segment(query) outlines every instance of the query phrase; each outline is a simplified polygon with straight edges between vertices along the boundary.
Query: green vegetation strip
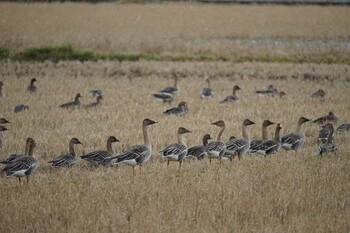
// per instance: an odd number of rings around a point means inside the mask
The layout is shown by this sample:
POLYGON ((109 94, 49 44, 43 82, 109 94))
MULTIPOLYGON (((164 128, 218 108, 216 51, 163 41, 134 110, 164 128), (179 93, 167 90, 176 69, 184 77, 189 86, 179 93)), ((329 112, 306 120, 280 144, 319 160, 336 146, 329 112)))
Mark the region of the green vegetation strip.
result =
POLYGON ((292 55, 286 56, 243 56, 239 57, 229 56, 218 56, 214 54, 180 55, 166 55, 145 53, 135 54, 118 54, 114 53, 110 54, 98 54, 91 51, 84 51, 73 48, 71 45, 61 45, 63 46, 47 47, 34 47, 26 49, 24 51, 16 53, 11 53, 10 49, 0 47, 0 60, 6 59, 10 59, 18 61, 30 61, 41 62, 48 60, 55 62, 67 60, 92 61, 101 60, 133 61, 138 61, 142 60, 151 61, 171 61, 175 62, 198 61, 224 61, 237 63, 246 62, 284 63, 308 63, 331 64, 350 64, 350 57, 320 56, 315 56, 311 57, 307 56, 296 56, 292 55))

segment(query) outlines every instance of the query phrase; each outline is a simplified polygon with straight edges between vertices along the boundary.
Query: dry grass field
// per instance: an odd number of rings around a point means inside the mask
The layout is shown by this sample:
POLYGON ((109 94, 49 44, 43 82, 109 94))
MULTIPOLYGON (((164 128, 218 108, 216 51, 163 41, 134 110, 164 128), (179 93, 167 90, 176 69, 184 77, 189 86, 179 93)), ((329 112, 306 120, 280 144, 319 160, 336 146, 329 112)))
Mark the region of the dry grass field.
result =
MULTIPOLYGON (((205 132, 217 137, 218 129, 211 122, 221 119, 226 122, 227 128, 223 135, 224 142, 232 135, 241 137, 241 123, 246 117, 256 122, 249 132, 254 139, 261 136, 261 122, 265 119, 283 123, 283 133, 295 131, 298 118, 304 116, 313 119, 333 111, 340 119, 337 125, 350 122, 350 65, 209 62, 154 62, 150 61, 128 62, 105 61, 87 62, 23 62, 4 60, 0 62, 0 81, 4 82, 4 98, 0 99, 0 116, 11 121, 3 135, 4 147, 0 159, 4 159, 10 153, 23 152, 25 139, 32 136, 36 141, 35 155, 39 162, 39 168, 31 178, 29 186, 19 186, 16 178, 0 178, 0 232, 350 232, 350 131, 337 134, 335 140, 342 152, 340 156, 316 157, 316 138, 319 126, 310 123, 305 124, 306 144, 299 154, 282 151, 270 158, 246 156, 240 161, 219 163, 214 160, 210 165, 208 160, 185 163, 179 171, 177 163, 171 163, 168 169, 158 154, 165 146, 176 141, 175 131, 182 125, 193 132, 186 137, 188 147, 199 144, 205 132), (150 162, 134 176, 129 166, 91 168, 78 157, 90 151, 105 148, 107 136, 114 135, 121 141, 113 146, 118 153, 142 141, 141 121, 146 117, 158 121, 149 129, 154 153, 150 162), (77 146, 78 165, 71 169, 51 169, 47 161, 68 150, 68 143, 71 137, 77 137, 83 144, 77 146), (61 104, 72 100, 77 92, 81 92, 83 105, 95 101, 89 94, 89 90, 97 88, 104 91, 103 106, 92 110, 78 109, 73 111, 57 108, 61 104), (172 105, 157 101, 150 95, 162 88, 173 84, 171 76, 175 71, 180 77, 180 94, 172 105), (188 101, 190 112, 182 117, 166 116, 161 113, 183 100, 188 101), (262 89, 271 84, 288 94, 282 98, 260 97, 253 95, 254 90, 262 89), (219 106, 219 101, 231 93, 234 85, 241 86, 240 103, 219 106), (215 97, 210 100, 200 100, 200 94, 207 76, 211 76, 215 97), (37 79, 38 92, 32 95, 24 91, 33 77, 37 79), (311 99, 310 95, 320 88, 326 89, 325 101, 311 99), (17 114, 13 113, 14 106, 21 103, 29 105, 30 111, 17 114)), ((185 54, 208 52, 215 54, 245 55, 293 54, 349 56, 349 7, 307 7, 174 4, 125 5, 111 4, 28 4, 0 3, 0 46, 18 50, 34 46, 71 44, 75 47, 105 52, 141 52, 185 54)), ((274 135, 271 127, 268 136, 274 135)))

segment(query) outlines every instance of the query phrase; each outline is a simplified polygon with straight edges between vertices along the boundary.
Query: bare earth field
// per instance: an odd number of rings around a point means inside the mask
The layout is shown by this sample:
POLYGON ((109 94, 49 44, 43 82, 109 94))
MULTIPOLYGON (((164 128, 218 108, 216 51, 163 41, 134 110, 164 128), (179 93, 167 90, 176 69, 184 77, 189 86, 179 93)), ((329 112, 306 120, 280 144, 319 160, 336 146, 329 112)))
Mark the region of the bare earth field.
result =
MULTIPOLYGON (((3 90, 4 98, 0 99, 0 116, 12 121, 6 126, 9 130, 2 133, 4 147, 0 156, 1 160, 11 153, 23 153, 26 137, 33 137, 37 143, 34 153, 39 162, 39 167, 28 186, 20 186, 15 178, 0 178, 0 232, 350 232, 350 132, 336 133, 335 142, 341 149, 341 156, 316 157, 318 125, 310 123, 305 124, 306 143, 299 153, 281 151, 270 158, 246 156, 240 161, 219 163, 214 160, 210 165, 208 160, 186 162, 179 171, 177 163, 171 163, 169 169, 158 154, 165 146, 175 142, 177 127, 184 126, 193 132, 186 137, 188 146, 199 145, 205 132, 216 138, 219 129, 209 123, 222 119, 228 125, 222 139, 226 142, 232 134, 241 138, 241 123, 246 117, 257 123, 249 131, 253 138, 261 137, 261 123, 265 119, 283 123, 283 133, 294 132, 299 116, 315 119, 332 111, 339 117, 338 125, 350 122, 350 65, 205 62, 117 62, 113 61, 80 62, 76 61, 55 63, 47 61, 41 63, 4 60, 0 62, 0 79, 4 84, 3 90), (149 128, 153 150, 151 161, 134 176, 129 166, 90 168, 79 156, 97 149, 105 149, 106 138, 112 134, 122 141, 114 145, 117 153, 142 142, 141 120, 150 118, 159 122, 149 128), (47 161, 68 150, 68 140, 76 136, 83 144, 76 147, 78 165, 71 169, 51 169, 47 161), (83 105, 95 101, 89 94, 89 90, 97 88, 104 92, 103 106, 92 110, 78 109, 73 111, 57 108, 60 104, 73 100, 76 93, 81 92, 83 105), (156 101, 151 95, 162 88, 173 84, 171 77, 174 72, 180 76, 180 94, 171 105, 156 101), (183 100, 188 102, 190 112, 182 117, 166 116, 161 113, 183 100), (282 98, 260 97, 253 94, 255 90, 264 89, 271 84, 288 94, 282 98), (218 105, 219 101, 231 94, 233 85, 240 85, 240 102, 232 105, 218 105), (207 101, 200 99, 201 88, 206 87, 205 78, 211 76, 215 97, 207 101), (38 92, 32 95, 24 91, 33 77, 37 79, 38 92), (311 99, 310 94, 321 88, 326 90, 325 101, 311 99), (14 106, 21 103, 29 105, 30 111, 17 114, 13 112, 14 106)), ((168 4, 125 5, 111 4, 28 4, 0 3, 0 46, 20 51, 31 46, 71 44, 75 47, 104 52, 145 52, 177 54, 207 53, 238 55, 268 55, 291 54, 349 56, 350 20, 350 7, 289 6, 263 6, 168 4)), ((269 131, 269 137, 273 136, 273 126, 269 131)))

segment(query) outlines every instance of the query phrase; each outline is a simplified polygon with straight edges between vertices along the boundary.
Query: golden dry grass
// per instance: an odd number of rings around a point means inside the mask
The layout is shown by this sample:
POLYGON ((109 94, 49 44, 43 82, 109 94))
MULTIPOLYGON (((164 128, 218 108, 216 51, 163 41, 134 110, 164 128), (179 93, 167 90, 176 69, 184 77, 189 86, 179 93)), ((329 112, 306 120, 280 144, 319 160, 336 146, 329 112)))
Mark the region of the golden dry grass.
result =
POLYGON ((271 5, 261 6, 193 4, 147 4, 143 5, 125 4, 75 4, 69 3, 35 4, 0 3, 0 46, 8 47, 16 51, 32 46, 71 44, 75 47, 102 52, 136 53, 185 54, 191 55, 207 53, 224 56, 261 55, 309 55, 320 56, 329 55, 345 57, 349 56, 350 17, 350 9, 346 7, 294 6, 275 6, 271 5))
POLYGON ((300 154, 281 152, 269 159, 247 157, 232 164, 228 162, 220 166, 214 161, 211 165, 206 161, 186 163, 180 171, 174 163, 167 169, 158 156, 158 152, 166 145, 175 141, 175 131, 180 125, 194 131, 186 137, 189 146, 201 143, 201 137, 206 133, 217 134, 218 129, 209 123, 222 118, 227 124, 227 130, 223 136, 225 141, 232 135, 241 136, 241 123, 244 118, 249 118, 258 124, 250 129, 252 137, 259 137, 263 118, 284 123, 284 133, 295 130, 297 118, 303 115, 313 119, 332 111, 340 118, 340 123, 349 122, 350 97, 349 66, 344 65, 284 64, 263 64, 257 63, 235 64, 218 62, 212 63, 124 62, 98 62, 20 63, 7 61, 0 63, 1 79, 5 84, 4 90, 5 98, 1 100, 0 115, 9 119, 12 123, 8 125, 9 131, 4 132, 5 148, 1 158, 12 152, 22 152, 26 137, 31 136, 37 141, 36 155, 40 163, 38 171, 34 174, 28 187, 19 187, 16 178, 0 178, 0 202, 2 209, 0 216, 0 229, 5 232, 262 232, 350 232, 349 217, 350 185, 349 133, 337 135, 336 142, 342 150, 342 156, 315 157, 316 147, 315 143, 318 126, 311 124, 304 125, 308 141, 300 154), (122 141, 115 146, 118 152, 142 141, 140 125, 145 116, 158 121, 150 130, 153 152, 152 161, 144 167, 144 174, 133 176, 130 167, 88 169, 78 158, 78 166, 71 169, 51 170, 46 162, 68 149, 68 142, 71 137, 78 137, 84 145, 76 147, 79 154, 105 147, 106 136, 114 135, 122 141), (184 76, 180 82, 181 92, 176 101, 186 100, 189 104, 190 112, 184 117, 168 117, 161 113, 170 106, 156 101, 149 95, 161 88, 172 84, 171 74, 174 70, 184 76), (106 96, 100 109, 68 111, 59 109, 58 105, 72 99, 77 92, 83 93, 82 103, 94 101, 87 93, 92 88, 101 88, 106 96), (252 94, 254 90, 264 88, 271 83, 287 93, 286 98, 260 98, 252 94), (203 101, 199 98, 205 75, 213 75, 212 87, 217 92, 213 100, 203 101), (234 84, 242 86, 240 103, 219 107, 218 102, 232 91, 234 84), (326 89, 327 97, 324 102, 311 100, 308 95, 320 88, 326 89), (32 76, 37 78, 38 93, 31 95, 24 91, 32 76), (13 113, 13 108, 18 102, 30 105, 30 112, 18 114, 13 113))

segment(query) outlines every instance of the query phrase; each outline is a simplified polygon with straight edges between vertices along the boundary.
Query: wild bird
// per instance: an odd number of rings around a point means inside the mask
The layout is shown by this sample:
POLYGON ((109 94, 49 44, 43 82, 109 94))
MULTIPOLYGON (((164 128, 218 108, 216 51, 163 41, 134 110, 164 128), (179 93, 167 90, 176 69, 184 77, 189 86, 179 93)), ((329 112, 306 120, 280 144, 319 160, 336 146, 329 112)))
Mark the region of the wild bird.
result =
POLYGON ((219 102, 220 104, 225 103, 234 103, 238 101, 239 101, 239 97, 236 94, 238 90, 241 90, 241 88, 237 85, 236 84, 233 88, 233 94, 225 97, 222 101, 219 102))
POLYGON ((304 117, 300 117, 297 123, 297 132, 295 133, 290 133, 283 136, 282 137, 281 139, 282 143, 282 148, 283 148, 288 151, 289 150, 294 150, 296 154, 301 148, 302 148, 305 142, 305 135, 303 131, 302 130, 302 125, 305 123, 310 121, 311 120, 304 117))
POLYGON ((349 123, 345 123, 341 125, 337 128, 338 133, 339 132, 344 131, 349 131, 350 129, 350 124, 349 123))
POLYGON ((67 154, 63 154, 48 162, 49 163, 51 163, 51 166, 54 167, 70 167, 75 165, 76 164, 76 160, 75 158, 76 154, 74 149, 74 145, 81 144, 81 142, 76 138, 74 137, 70 139, 69 144, 69 151, 67 154))
POLYGON ((103 96, 103 94, 101 90, 97 89, 92 89, 94 90, 90 90, 90 95, 93 97, 103 96))
POLYGON ((326 93, 325 92, 323 89, 320 89, 316 91, 317 92, 312 93, 310 97, 313 98, 324 99, 326 93))
POLYGON ((2 81, 0 81, 0 99, 3 98, 3 90, 2 90, 4 85, 2 81))
POLYGON ((227 158, 228 156, 231 161, 233 161, 234 157, 238 155, 239 160, 247 153, 250 147, 250 138, 248 130, 248 127, 255 124, 254 122, 248 119, 245 119, 242 124, 242 132, 243 138, 241 139, 235 139, 230 141, 226 143, 226 152, 227 158))
POLYGON ((178 84, 178 75, 175 73, 173 73, 174 82, 174 86, 172 86, 166 87, 161 90, 159 90, 160 93, 172 95, 178 95, 180 91, 178 84))
POLYGON ((8 130, 7 128, 2 125, 0 125, 0 152, 2 152, 3 146, 3 139, 2 132, 8 130))
POLYGON ((210 88, 210 79, 208 78, 207 77, 206 81, 208 85, 207 87, 203 88, 201 95, 201 98, 204 99, 209 99, 213 98, 214 94, 214 92, 212 88, 210 88))
POLYGON ((95 102, 85 105, 84 106, 85 109, 89 109, 101 106, 102 105, 101 100, 104 98, 102 97, 104 96, 100 95, 96 97, 96 102, 95 102))
POLYGON ((28 84, 26 91, 27 89, 27 92, 31 93, 35 93, 37 90, 37 88, 34 83, 37 81, 36 78, 32 78, 29 85, 28 84))
POLYGON ((336 123, 338 122, 338 118, 333 112, 329 112, 328 115, 322 116, 311 122, 321 125, 328 123, 336 123))
POLYGON ((115 151, 112 145, 112 143, 119 142, 119 141, 120 140, 113 136, 109 136, 107 139, 106 146, 106 150, 101 150, 93 151, 81 156, 81 159, 84 160, 88 161, 91 165, 96 165, 94 166, 101 165, 107 165, 105 162, 107 158, 109 158, 116 155, 115 151))
POLYGON ((31 175, 35 172, 38 166, 38 163, 36 159, 33 154, 34 149, 36 145, 36 144, 33 138, 28 139, 30 142, 29 150, 27 155, 20 156, 9 163, 5 165, 5 167, 1 170, 1 174, 3 177, 5 173, 8 176, 14 176, 18 177, 19 181, 20 185, 21 183, 21 178, 25 176, 27 180, 27 186, 29 183, 29 179, 31 175))
POLYGON ((29 111, 29 106, 24 104, 19 104, 15 106, 14 111, 16 113, 27 111, 29 111))
MULTIPOLYGON (((326 124, 321 126, 321 128, 318 133, 318 136, 317 141, 318 145, 325 143, 328 141, 329 132, 335 129, 330 129, 333 128, 333 125, 329 123, 326 124)), ((334 136, 334 134, 331 134, 331 136, 334 136)))
POLYGON ((0 125, 10 123, 7 119, 3 118, 0 118, 0 125))
POLYGON ((74 108, 80 107, 81 104, 79 98, 81 98, 82 97, 80 93, 77 93, 75 97, 74 101, 68 102, 63 104, 58 107, 62 108, 71 109, 76 109, 74 108))
POLYGON ((332 124, 328 123, 329 130, 327 140, 326 142, 320 145, 319 145, 317 153, 317 155, 322 156, 328 153, 332 153, 336 155, 337 155, 340 153, 340 149, 334 142, 333 144, 334 134, 334 128, 332 124))
POLYGON ((31 146, 33 142, 32 141, 33 139, 29 137, 26 140, 25 145, 24 154, 18 153, 10 154, 5 160, 1 161, 2 164, 6 164, 5 165, 10 163, 14 160, 22 156, 29 155, 29 151, 31 146))
POLYGON ((205 148, 206 149, 209 160, 210 163, 211 161, 211 159, 214 158, 219 159, 220 163, 222 159, 222 157, 225 153, 226 149, 226 145, 221 139, 221 137, 225 129, 225 124, 223 120, 220 120, 213 123, 211 124, 214 125, 215 125, 221 128, 219 132, 215 141, 212 141, 207 144, 205 148))
POLYGON ((286 93, 284 91, 280 91, 278 94, 279 98, 283 98, 281 97, 286 96, 286 93))
POLYGON ((188 150, 187 146, 184 140, 184 135, 191 132, 191 131, 183 127, 179 127, 177 131, 177 136, 178 142, 173 144, 169 145, 161 151, 159 152, 162 153, 162 157, 166 159, 167 161, 167 168, 169 165, 170 161, 178 161, 179 163, 179 168, 181 168, 182 162, 185 157, 186 157, 188 150))
POLYGON ((140 145, 136 145, 130 148, 123 153, 119 155, 106 159, 106 163, 119 164, 126 164, 132 166, 133 170, 133 174, 135 174, 135 166, 139 165, 141 171, 142 166, 147 163, 150 159, 152 154, 152 148, 149 135, 148 134, 148 126, 158 123, 155 121, 147 118, 143 120, 142 125, 143 136, 144 140, 144 144, 140 145))
POLYGON ((156 93, 151 95, 156 98, 156 99, 161 101, 163 102, 170 103, 174 101, 174 99, 172 95, 171 94, 161 93, 156 93))
POLYGON ((262 126, 262 137, 261 139, 257 139, 251 140, 250 145, 248 152, 250 154, 255 154, 257 152, 258 146, 264 142, 264 141, 268 140, 268 134, 267 130, 268 126, 275 124, 276 123, 269 121, 271 120, 264 120, 262 126))
POLYGON ((278 123, 276 126, 275 135, 274 139, 265 141, 261 144, 259 146, 256 153, 264 155, 265 157, 268 155, 277 153, 280 150, 281 146, 281 134, 282 124, 278 123))
POLYGON ((188 148, 187 157, 191 159, 191 158, 195 158, 199 160, 200 160, 204 159, 207 155, 208 154, 206 148, 207 143, 208 145, 208 140, 212 139, 210 135, 211 134, 205 134, 203 137, 203 144, 201 145, 199 145, 188 148))
POLYGON ((182 116, 188 112, 189 111, 187 102, 183 101, 179 103, 178 106, 167 110, 163 112, 163 114, 168 115, 173 115, 182 116))
POLYGON ((260 96, 274 96, 278 95, 279 92, 277 90, 273 85, 270 85, 266 88, 268 89, 263 90, 259 90, 255 91, 255 95, 256 94, 260 96))

